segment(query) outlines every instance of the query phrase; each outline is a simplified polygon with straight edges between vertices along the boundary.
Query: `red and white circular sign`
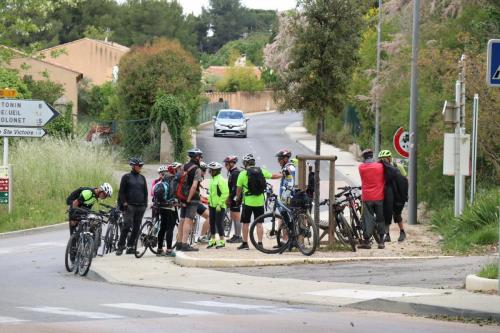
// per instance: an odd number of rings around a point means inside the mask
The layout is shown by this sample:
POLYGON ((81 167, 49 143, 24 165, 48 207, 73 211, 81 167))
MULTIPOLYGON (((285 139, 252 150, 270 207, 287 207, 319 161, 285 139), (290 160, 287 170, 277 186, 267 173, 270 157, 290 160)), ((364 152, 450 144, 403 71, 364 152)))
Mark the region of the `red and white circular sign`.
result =
POLYGON ((393 139, 393 143, 394 147, 398 154, 402 156, 404 158, 409 158, 409 146, 410 142, 409 137, 409 133, 405 131, 403 127, 399 127, 394 135, 393 139))

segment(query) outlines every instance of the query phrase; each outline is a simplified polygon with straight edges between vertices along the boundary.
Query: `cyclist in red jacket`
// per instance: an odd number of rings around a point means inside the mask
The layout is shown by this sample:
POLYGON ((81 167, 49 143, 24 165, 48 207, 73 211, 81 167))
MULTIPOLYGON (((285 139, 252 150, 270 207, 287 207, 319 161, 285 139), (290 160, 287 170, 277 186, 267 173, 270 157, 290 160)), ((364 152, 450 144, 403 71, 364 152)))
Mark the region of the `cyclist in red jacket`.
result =
POLYGON ((384 239, 385 229, 383 212, 384 190, 384 168, 382 164, 373 159, 373 151, 367 148, 362 154, 364 162, 358 167, 361 179, 362 187, 362 200, 363 206, 362 215, 364 239, 357 248, 366 249, 371 249, 370 239, 374 232, 379 233, 379 237, 378 249, 384 249, 384 239))

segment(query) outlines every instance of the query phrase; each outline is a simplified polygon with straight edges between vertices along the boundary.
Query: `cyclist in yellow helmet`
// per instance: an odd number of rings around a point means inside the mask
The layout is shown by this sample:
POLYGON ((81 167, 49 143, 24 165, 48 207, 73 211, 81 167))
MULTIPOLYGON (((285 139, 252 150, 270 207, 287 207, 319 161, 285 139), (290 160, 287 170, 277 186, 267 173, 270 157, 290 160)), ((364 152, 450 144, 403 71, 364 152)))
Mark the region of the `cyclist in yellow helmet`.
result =
POLYGON ((385 185, 384 188, 384 208, 385 230, 385 242, 390 242, 391 240, 389 231, 392 220, 399 225, 400 235, 397 241, 401 242, 405 240, 406 236, 404 229, 402 217, 402 211, 406 202, 408 201, 408 182, 406 178, 406 173, 403 166, 392 162, 392 153, 388 150, 381 150, 378 156, 379 160, 384 166, 385 185))

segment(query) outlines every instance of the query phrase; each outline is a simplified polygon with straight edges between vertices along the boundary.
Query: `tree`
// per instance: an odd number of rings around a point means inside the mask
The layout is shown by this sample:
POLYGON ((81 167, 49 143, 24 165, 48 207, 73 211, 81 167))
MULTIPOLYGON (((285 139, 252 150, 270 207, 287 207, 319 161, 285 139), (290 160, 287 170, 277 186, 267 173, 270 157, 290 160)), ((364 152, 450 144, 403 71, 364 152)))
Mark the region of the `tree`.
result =
POLYGON ((118 92, 119 96, 127 108, 127 112, 121 116, 132 119, 149 118, 151 106, 155 103, 159 91, 175 96, 189 109, 194 109, 198 100, 201 87, 201 70, 195 58, 181 46, 179 42, 165 39, 159 39, 146 46, 135 48, 120 59, 120 74, 118 82, 118 92))
POLYGON ((28 45, 36 41, 28 37, 33 34, 38 34, 51 29, 53 24, 47 22, 54 11, 64 5, 73 5, 77 0, 0 0, 0 44, 9 45, 19 45, 25 41, 28 45))
MULTIPOLYGON (((299 0, 298 5, 298 11, 288 15, 292 18, 286 21, 293 36, 292 46, 288 47, 286 43, 279 40, 275 41, 281 47, 276 47, 277 53, 266 62, 269 67, 277 70, 279 79, 275 87, 276 99, 281 109, 304 110, 314 117, 317 122, 316 145, 316 154, 320 155, 321 120, 328 114, 338 114, 343 110, 344 100, 353 69, 356 63, 356 56, 363 24, 362 5, 361 0, 299 0), (286 52, 283 59, 278 61, 280 51, 286 52)), ((316 173, 315 182, 315 221, 319 222, 319 161, 316 161, 315 169, 316 173)))
POLYGON ((208 38, 206 47, 203 50, 212 53, 216 51, 229 41, 239 39, 246 30, 243 23, 246 10, 241 4, 239 0, 210 0, 208 10, 203 10, 202 16, 206 16, 210 28, 214 35, 208 38))

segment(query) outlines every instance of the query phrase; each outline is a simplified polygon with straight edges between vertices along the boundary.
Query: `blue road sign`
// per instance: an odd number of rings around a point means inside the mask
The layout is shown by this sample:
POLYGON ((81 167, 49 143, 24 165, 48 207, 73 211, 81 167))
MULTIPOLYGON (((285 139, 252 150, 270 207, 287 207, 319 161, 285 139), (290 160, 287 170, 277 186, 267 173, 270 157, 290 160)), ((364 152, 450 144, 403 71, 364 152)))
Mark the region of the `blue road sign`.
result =
POLYGON ((500 39, 493 39, 488 42, 487 61, 487 82, 489 86, 494 87, 500 87, 500 39))

